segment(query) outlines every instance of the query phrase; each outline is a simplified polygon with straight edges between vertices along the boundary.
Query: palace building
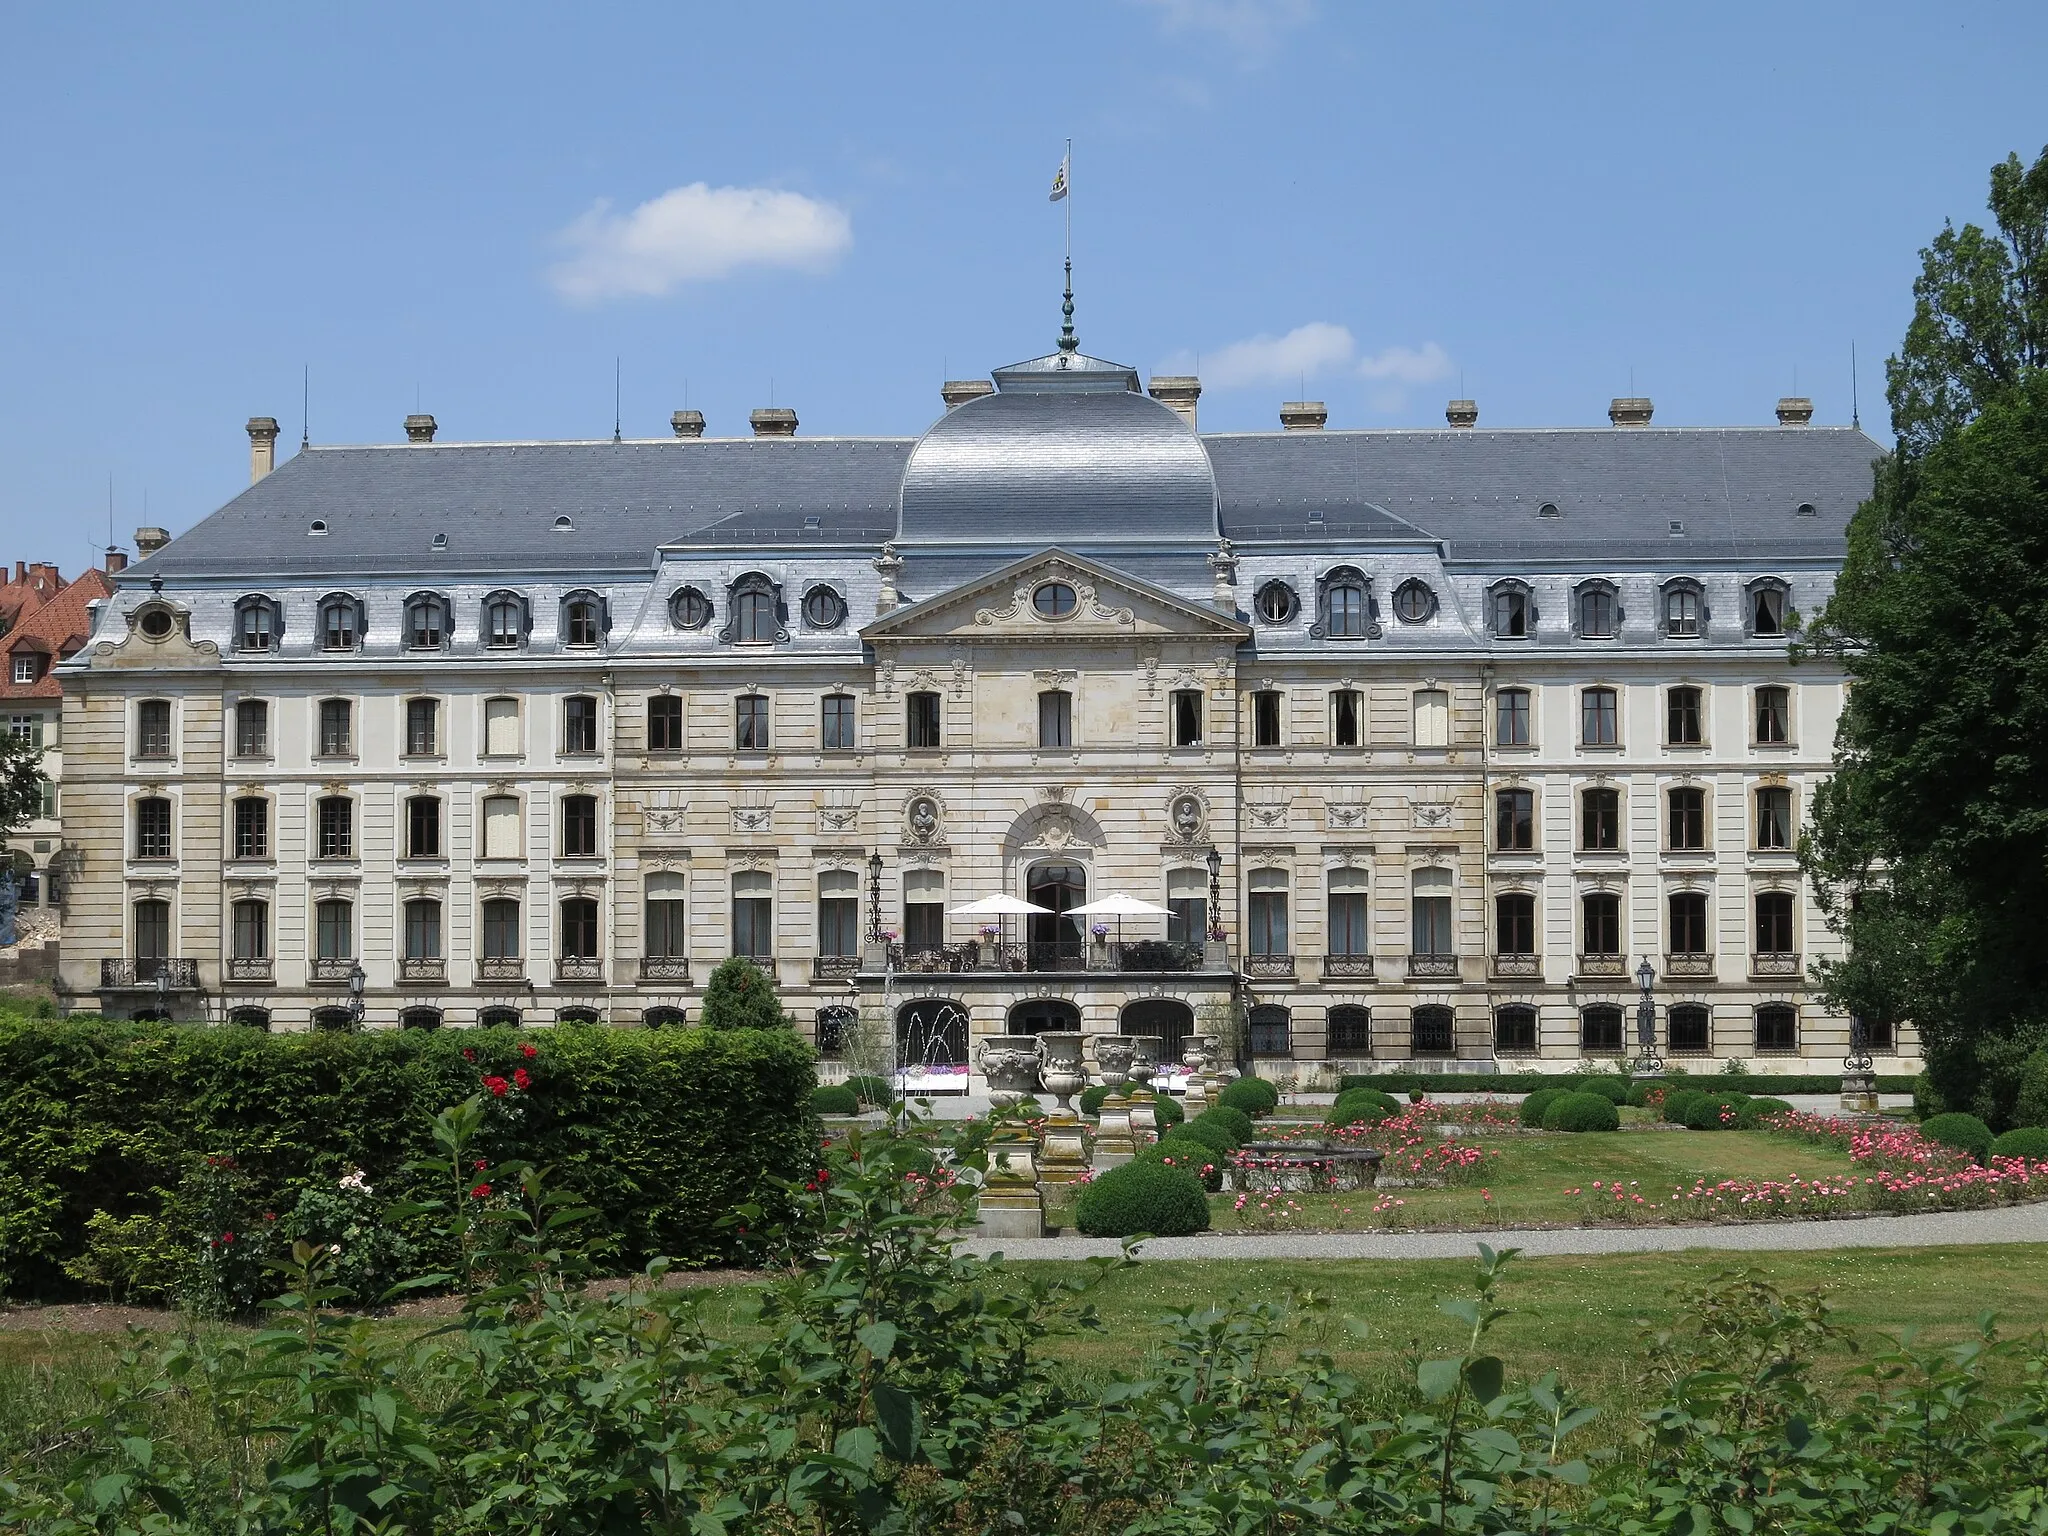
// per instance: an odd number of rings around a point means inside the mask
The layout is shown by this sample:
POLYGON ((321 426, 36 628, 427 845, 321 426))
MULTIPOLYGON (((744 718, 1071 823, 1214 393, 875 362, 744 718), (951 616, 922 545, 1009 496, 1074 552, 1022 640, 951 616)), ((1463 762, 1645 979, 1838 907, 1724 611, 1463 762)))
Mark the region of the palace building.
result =
MULTIPOLYGON (((801 438, 791 409, 754 411, 750 437, 712 438, 687 410, 662 441, 446 443, 417 415, 403 444, 306 449, 273 469, 276 422, 252 420, 253 484, 209 519, 122 572, 63 676, 65 828, 80 852, 66 900, 63 981, 74 1007, 286 1027, 580 1021, 659 1026, 693 1020, 709 970, 731 954, 755 957, 829 1056, 852 1009, 888 1010, 905 1062, 964 1062, 976 1037, 1049 1028, 1180 1036, 1233 1018, 1259 1071, 1304 1074, 1311 1063, 1570 1067, 1634 1051, 1643 975, 1666 1056, 1833 1064, 1848 1031, 1809 991, 1810 966, 1834 947, 1793 853, 1810 790, 1826 772, 1844 677, 1826 661, 1791 662, 1787 643, 1827 594, 1880 447, 1858 430, 1812 426, 1807 401, 1780 400, 1775 426, 1653 427, 1649 400, 1617 399, 1604 429, 1493 430, 1454 400, 1444 430, 1329 430, 1319 404, 1286 404, 1279 432, 1200 434, 1196 379, 1153 377, 1081 354, 1068 335, 1054 354, 944 386, 945 413, 914 438, 801 438), (1115 893, 1164 911, 1123 917, 1066 914, 1115 893), (954 911, 1001 895, 1046 909, 1013 917, 954 911)), ((1913 1041, 1876 1040, 1897 1071, 1913 1041)))

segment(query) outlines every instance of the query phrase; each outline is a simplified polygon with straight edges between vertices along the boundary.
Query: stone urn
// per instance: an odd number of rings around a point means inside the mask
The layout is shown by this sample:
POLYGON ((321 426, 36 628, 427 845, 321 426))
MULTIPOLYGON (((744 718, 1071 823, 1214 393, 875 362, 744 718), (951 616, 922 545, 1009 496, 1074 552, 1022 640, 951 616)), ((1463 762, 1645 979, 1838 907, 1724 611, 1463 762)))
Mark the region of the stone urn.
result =
POLYGON ((1134 1058, 1129 1074, 1135 1089, 1150 1092, 1153 1078, 1159 1069, 1163 1037, 1156 1035, 1139 1035, 1128 1037, 1134 1049, 1134 1058))
POLYGON ((1084 1035, 1077 1032, 1046 1032, 1035 1037, 1044 1052, 1040 1078, 1044 1089, 1054 1098, 1061 1115, 1071 1114, 1073 1095, 1087 1086, 1088 1077, 1083 1060, 1084 1035))
POLYGON ((987 1036, 976 1047, 976 1063, 987 1081, 992 1103, 997 1109, 1007 1108, 1033 1092, 1038 1084, 1041 1049, 1037 1036, 987 1036))
POLYGON ((1127 1037, 1098 1035, 1094 1037, 1094 1053, 1098 1072, 1113 1097, 1121 1096, 1124 1086, 1129 1082, 1136 1053, 1135 1043, 1127 1037))
POLYGON ((1157 1139, 1158 1127, 1155 1105, 1157 1095, 1150 1084, 1159 1068, 1163 1037, 1155 1035, 1129 1036, 1134 1049, 1131 1080, 1129 1119, 1134 1144, 1141 1147, 1157 1139))

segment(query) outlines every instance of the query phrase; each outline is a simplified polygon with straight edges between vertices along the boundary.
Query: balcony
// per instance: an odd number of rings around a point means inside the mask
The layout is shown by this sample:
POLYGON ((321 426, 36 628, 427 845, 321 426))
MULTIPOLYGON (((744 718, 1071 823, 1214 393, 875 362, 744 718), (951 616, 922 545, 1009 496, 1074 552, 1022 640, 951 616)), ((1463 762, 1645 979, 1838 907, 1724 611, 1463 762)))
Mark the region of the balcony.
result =
POLYGON ((1666 976, 1676 978, 1712 978, 1715 974, 1715 956, 1709 953, 1667 953, 1664 957, 1664 971, 1666 976))
POLYGON ((1243 957, 1243 972, 1248 977, 1279 978, 1292 978, 1295 974, 1295 960, 1292 954, 1248 954, 1243 957))
POLYGON ((1457 979, 1460 973, 1459 960, 1455 954, 1411 954, 1408 958, 1407 975, 1412 980, 1457 979))
POLYGON ((655 982, 688 984, 690 980, 690 962, 685 956, 642 956, 639 965, 639 976, 642 983, 655 982))
POLYGON ((1374 962, 1371 954, 1325 954, 1322 963, 1322 974, 1325 979, 1371 979, 1374 975, 1374 962))
POLYGON ((310 963, 310 979, 315 983, 346 983, 357 964, 355 956, 341 957, 316 957, 310 963))
POLYGON ((1797 978, 1802 975, 1801 956, 1799 952, 1762 952, 1751 955, 1750 972, 1753 978, 1797 978))
POLYGON ((862 958, 857 954, 845 955, 815 955, 812 964, 813 981, 849 978, 858 975, 862 958))
POLYGON ((477 978, 481 982, 522 984, 526 979, 525 962, 521 957, 487 957, 477 961, 477 978))
POLYGON ((231 957, 225 963, 225 976, 227 981, 243 983, 267 983, 273 980, 273 960, 268 957, 231 957))
POLYGON ((1629 975, 1628 960, 1626 954, 1583 954, 1579 956, 1577 975, 1584 977, 1613 977, 1626 979, 1629 975))
POLYGON ((1203 968, 1205 949, 1203 944, 1153 940, 1110 943, 1108 947, 1115 969, 1126 972, 1181 972, 1198 971, 1203 968))
MULTIPOLYGON (((959 974, 989 972, 1074 973, 1112 971, 1135 973, 1197 972, 1205 969, 1206 953, 1203 944, 1155 940, 1091 943, 1069 940, 1046 942, 1007 942, 982 940, 953 944, 907 946, 898 942, 887 946, 889 968, 913 974, 959 974)), ((814 956, 813 975, 818 978, 855 975, 860 967, 860 956, 814 956)))
POLYGON ((600 983, 604 980, 604 960, 593 956, 558 956, 555 963, 555 978, 557 982, 600 983))
POLYGON ((154 989, 162 976, 171 991, 183 991, 199 989, 197 960, 168 958, 137 958, 133 959, 102 959, 100 987, 110 989, 154 989))
POLYGON ((446 978, 446 959, 441 957, 402 957, 398 962, 398 979, 403 982, 444 982, 446 978))
POLYGON ((1542 976, 1542 964, 1540 955, 1531 954, 1497 954, 1492 957, 1492 975, 1499 979, 1525 979, 1540 980, 1542 976))

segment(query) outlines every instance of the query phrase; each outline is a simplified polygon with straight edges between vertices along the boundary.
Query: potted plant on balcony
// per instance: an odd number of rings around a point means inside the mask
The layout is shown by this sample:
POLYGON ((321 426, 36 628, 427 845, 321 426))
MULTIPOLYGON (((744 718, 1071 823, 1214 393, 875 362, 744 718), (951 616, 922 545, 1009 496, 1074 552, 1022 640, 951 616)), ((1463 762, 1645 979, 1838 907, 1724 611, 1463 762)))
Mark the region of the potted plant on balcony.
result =
POLYGON ((1204 967, 1211 969, 1228 967, 1228 934, 1224 926, 1218 921, 1210 926, 1204 954, 1204 967))

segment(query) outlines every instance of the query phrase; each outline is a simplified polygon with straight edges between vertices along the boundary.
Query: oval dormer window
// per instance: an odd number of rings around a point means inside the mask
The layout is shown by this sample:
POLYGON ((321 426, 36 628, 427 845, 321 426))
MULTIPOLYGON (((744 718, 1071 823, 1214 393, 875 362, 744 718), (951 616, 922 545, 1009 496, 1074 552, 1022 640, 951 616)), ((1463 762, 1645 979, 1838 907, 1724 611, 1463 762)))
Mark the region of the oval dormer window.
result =
POLYGON ((1072 586, 1063 582, 1046 582, 1035 588, 1032 597, 1032 607, 1042 618, 1059 619, 1067 617, 1073 613, 1077 605, 1077 594, 1072 586))
POLYGON ((172 614, 167 608, 152 607, 143 610, 138 619, 138 627, 143 635, 152 640, 162 640, 170 635, 174 626, 172 614))

